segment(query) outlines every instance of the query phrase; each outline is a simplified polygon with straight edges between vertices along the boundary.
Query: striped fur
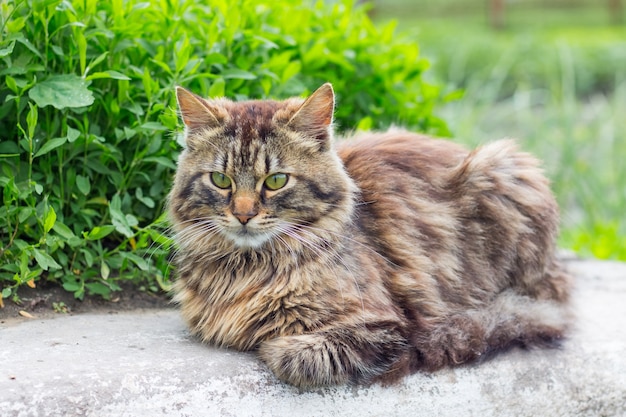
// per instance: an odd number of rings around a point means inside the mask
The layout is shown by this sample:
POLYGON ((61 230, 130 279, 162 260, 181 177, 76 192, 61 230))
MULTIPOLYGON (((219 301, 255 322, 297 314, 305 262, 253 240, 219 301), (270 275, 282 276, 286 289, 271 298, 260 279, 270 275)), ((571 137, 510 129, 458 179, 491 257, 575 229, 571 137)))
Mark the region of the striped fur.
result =
POLYGON ((567 303, 571 280, 555 259, 555 240, 559 223, 557 206, 536 159, 518 150, 513 140, 495 142, 470 152, 456 144, 399 130, 382 133, 363 133, 332 145, 333 90, 327 83, 306 100, 232 102, 228 100, 205 100, 179 87, 177 94, 186 132, 187 148, 182 152, 169 201, 169 213, 179 247, 176 260, 178 275, 174 295, 191 330, 209 344, 243 350, 255 350, 278 378, 302 387, 347 383, 392 382, 409 373, 463 363, 518 343, 525 346, 549 345, 563 337, 569 322, 567 303), (263 180, 274 173, 289 174, 286 186, 275 191, 265 186, 263 180), (233 182, 228 189, 219 188, 211 181, 211 172, 225 173, 233 182), (233 210, 243 200, 249 212, 243 218, 233 210))

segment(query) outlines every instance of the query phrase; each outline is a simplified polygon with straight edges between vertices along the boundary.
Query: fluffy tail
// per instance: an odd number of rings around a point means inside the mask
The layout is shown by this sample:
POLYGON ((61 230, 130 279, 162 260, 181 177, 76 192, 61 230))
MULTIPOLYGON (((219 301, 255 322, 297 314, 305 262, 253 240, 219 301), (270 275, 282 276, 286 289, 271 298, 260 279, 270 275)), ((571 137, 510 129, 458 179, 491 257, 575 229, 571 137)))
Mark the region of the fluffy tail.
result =
POLYGON ((433 370, 450 365, 455 365, 482 358, 487 355, 516 345, 526 347, 557 347, 571 323, 571 315, 566 304, 553 300, 538 300, 509 290, 501 293, 488 305, 449 316, 446 320, 439 323, 424 335, 418 336, 414 343, 417 349, 419 360, 418 368, 433 370))

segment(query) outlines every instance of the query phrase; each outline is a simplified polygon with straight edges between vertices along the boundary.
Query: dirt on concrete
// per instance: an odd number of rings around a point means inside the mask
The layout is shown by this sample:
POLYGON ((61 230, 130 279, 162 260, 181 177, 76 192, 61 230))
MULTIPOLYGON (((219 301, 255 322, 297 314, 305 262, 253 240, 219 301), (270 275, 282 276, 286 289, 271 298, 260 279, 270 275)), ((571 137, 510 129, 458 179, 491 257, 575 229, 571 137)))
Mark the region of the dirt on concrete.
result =
POLYGON ((22 321, 36 319, 47 319, 69 315, 96 312, 113 314, 124 311, 137 311, 155 309, 174 308, 169 296, 163 292, 155 293, 141 290, 131 285, 122 285, 122 291, 113 293, 109 301, 97 295, 85 296, 83 300, 76 299, 73 294, 56 285, 39 284, 36 288, 19 288, 19 304, 9 299, 2 300, 4 305, 0 310, 0 323, 5 324, 17 323, 22 321))

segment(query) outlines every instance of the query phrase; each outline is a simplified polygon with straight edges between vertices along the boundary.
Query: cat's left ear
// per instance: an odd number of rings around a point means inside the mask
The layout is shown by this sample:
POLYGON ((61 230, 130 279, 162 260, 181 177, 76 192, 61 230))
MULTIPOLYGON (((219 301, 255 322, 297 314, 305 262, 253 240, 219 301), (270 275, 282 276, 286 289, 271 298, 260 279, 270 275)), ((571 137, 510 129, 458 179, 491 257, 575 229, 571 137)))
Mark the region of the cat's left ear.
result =
POLYGON ((288 123, 288 126, 313 138, 321 142, 324 148, 328 150, 330 140, 332 136, 332 126, 335 98, 333 89, 331 83, 325 83, 307 98, 288 123))

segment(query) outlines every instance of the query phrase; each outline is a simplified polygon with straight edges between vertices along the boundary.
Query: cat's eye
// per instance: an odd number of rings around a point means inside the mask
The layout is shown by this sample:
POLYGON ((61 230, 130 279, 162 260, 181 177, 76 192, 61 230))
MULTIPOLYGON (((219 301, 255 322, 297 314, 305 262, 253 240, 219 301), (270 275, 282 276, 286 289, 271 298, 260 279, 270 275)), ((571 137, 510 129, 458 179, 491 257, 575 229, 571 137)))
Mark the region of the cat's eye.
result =
POLYGON ((278 190, 284 187, 287 183, 289 177, 288 174, 282 173, 276 173, 267 177, 264 182, 264 186, 268 189, 272 191, 278 190))
POLYGON ((227 189, 231 187, 232 182, 230 178, 223 173, 219 172, 212 172, 211 175, 211 180, 213 184, 217 187, 221 189, 227 189))

